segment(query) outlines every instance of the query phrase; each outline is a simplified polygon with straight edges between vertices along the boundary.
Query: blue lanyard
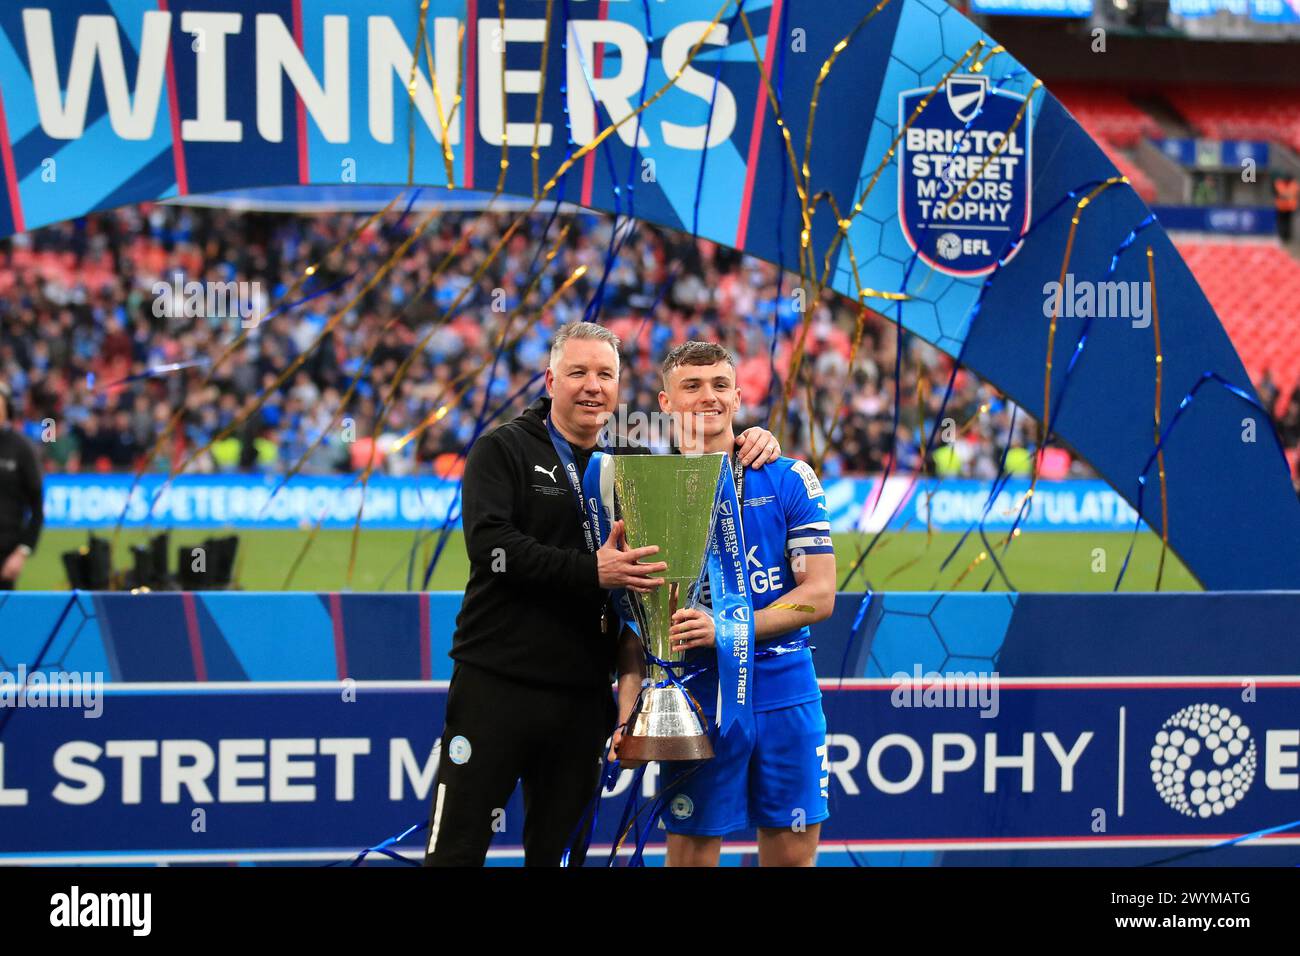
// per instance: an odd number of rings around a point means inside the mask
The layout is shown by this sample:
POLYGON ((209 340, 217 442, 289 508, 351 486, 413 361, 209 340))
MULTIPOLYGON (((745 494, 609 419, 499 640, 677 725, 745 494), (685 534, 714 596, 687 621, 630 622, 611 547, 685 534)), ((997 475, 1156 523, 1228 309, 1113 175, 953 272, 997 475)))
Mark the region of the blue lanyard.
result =
POLYGON ((560 461, 563 470, 569 482, 582 523, 585 542, 589 552, 594 553, 601 547, 585 508, 581 476, 579 475, 571 445, 556 428, 548 413, 546 423, 552 444, 560 461))

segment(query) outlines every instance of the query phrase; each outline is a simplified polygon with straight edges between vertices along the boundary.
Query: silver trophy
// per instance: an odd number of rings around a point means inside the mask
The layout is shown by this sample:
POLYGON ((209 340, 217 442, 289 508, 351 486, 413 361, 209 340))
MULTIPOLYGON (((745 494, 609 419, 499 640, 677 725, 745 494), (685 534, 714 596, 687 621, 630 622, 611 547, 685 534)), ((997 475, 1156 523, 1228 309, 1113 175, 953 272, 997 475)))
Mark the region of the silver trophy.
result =
MULTIPOLYGON (((682 662, 684 653, 672 650, 669 634, 673 614, 687 603, 705 565, 715 514, 715 500, 721 469, 728 465, 725 454, 694 455, 620 455, 613 458, 616 511, 624 522, 628 545, 633 548, 655 545, 661 550, 646 562, 667 562, 664 585, 645 595, 629 594, 644 648, 661 662, 682 662)), ((619 757, 630 761, 711 759, 714 752, 694 698, 684 688, 668 681, 664 667, 650 663, 647 683, 619 747, 619 757)))

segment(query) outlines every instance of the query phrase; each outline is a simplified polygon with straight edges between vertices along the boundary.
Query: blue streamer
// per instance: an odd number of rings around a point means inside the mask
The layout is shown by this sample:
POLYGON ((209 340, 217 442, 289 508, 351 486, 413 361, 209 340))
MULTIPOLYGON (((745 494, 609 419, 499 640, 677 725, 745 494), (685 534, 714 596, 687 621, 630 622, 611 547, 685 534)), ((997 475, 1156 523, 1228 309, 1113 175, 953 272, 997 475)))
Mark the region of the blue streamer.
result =
POLYGON ((1168 425, 1160 436, 1143 469, 1138 478, 1137 518, 1124 561, 1117 577, 1113 591, 1118 591, 1126 572, 1143 518, 1143 504, 1148 474, 1169 437, 1202 386, 1213 381, 1260 412, 1273 437, 1284 467, 1289 468, 1281 441, 1272 425, 1271 416, 1255 396, 1229 381, 1217 372, 1207 371, 1202 373, 1196 382, 1180 402, 1168 425))
MULTIPOLYGON (((346 865, 350 867, 358 867, 370 853, 378 853, 411 866, 422 866, 421 862, 412 860, 389 849, 413 833, 427 828, 429 824, 426 820, 412 825, 401 833, 363 850, 346 865)), ((340 866, 345 861, 335 861, 325 865, 325 868, 340 866)))
MULTIPOLYGON (((847 673, 851 651, 861 634, 876 593, 869 588, 864 593, 854 619, 841 661, 838 683, 841 689, 847 673)), ((845 849, 855 867, 861 867, 856 855, 846 844, 845 849)))
MULTIPOLYGON (((962 345, 954 359, 954 363, 937 416, 941 418, 951 397, 957 373, 963 365, 971 329, 981 312, 986 297, 993 283, 1020 243, 1042 225, 1067 202, 1077 200, 1079 195, 1101 184, 1102 180, 1092 180, 1070 190, 1016 238, 1009 238, 993 270, 983 283, 979 294, 963 324, 962 345)), ((845 589, 895 518, 902 505, 900 501, 843 578, 840 587, 845 589)), ((892 435, 896 437, 898 376, 901 359, 901 341, 895 363, 895 426, 892 435)), ((931 432, 925 451, 927 456, 932 452, 937 430, 931 432)), ((901 302, 898 303, 896 323, 901 336, 901 302)), ((903 287, 907 287, 905 277, 903 287)), ((889 474, 888 469, 882 479, 889 474)))
MULTIPOLYGON (((616 210, 611 231, 611 242, 606 254, 601 277, 584 311, 584 321, 598 322, 603 305, 606 287, 613 265, 632 231, 627 227, 619 239, 619 188, 613 174, 612 161, 606 153, 611 168, 610 173, 616 210)), ((634 182, 639 146, 635 145, 629 151, 627 175, 625 185, 628 202, 628 213, 624 225, 635 220, 635 201, 634 182)), ((643 78, 640 88, 633 143, 638 145, 641 134, 650 59, 647 55, 643 71, 643 78)), ((648 51, 654 42, 648 0, 641 0, 645 19, 645 37, 648 51)), ((609 149, 608 142, 604 148, 609 149)))
POLYGON ((1300 828, 1300 819, 1287 823, 1258 830, 1229 839, 1209 846, 1196 848, 1169 857, 1143 864, 1143 868, 1158 866, 1215 850, 1232 846, 1261 837, 1294 829, 1300 828))

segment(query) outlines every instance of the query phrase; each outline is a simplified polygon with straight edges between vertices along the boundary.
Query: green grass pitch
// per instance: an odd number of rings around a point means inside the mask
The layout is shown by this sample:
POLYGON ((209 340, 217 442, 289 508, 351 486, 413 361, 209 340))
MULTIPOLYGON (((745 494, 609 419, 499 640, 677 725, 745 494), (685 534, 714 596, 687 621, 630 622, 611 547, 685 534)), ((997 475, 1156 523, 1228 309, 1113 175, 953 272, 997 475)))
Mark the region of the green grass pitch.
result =
MULTIPOLYGON (((353 541, 351 531, 321 531, 306 552, 291 581, 286 580, 308 537, 308 531, 241 531, 236 584, 245 591, 307 590, 399 591, 407 589, 407 569, 417 535, 411 531, 363 531, 358 540, 355 569, 349 586, 346 575, 353 541)), ((1023 533, 1000 560, 1016 591, 1098 592, 1111 590, 1132 538, 1125 533, 1023 533)), ((943 572, 938 569, 960 536, 953 533, 936 533, 928 543, 925 532, 884 535, 845 589, 862 590, 868 585, 879 591, 940 590, 980 590, 993 573, 989 590, 1010 590, 988 558, 956 581, 984 548, 973 534, 943 572)), ((63 590, 67 585, 60 554, 86 543, 86 531, 46 530, 18 585, 23 590, 63 590)), ((1152 591, 1156 586, 1161 541, 1146 531, 1138 536, 1122 591, 1152 591)), ((461 590, 468 577, 468 561, 461 532, 452 532, 430 583, 430 590, 461 590)), ((1172 551, 1166 555, 1161 591, 1202 590, 1172 551)), ((835 535, 840 581, 869 541, 871 535, 843 533, 835 535)), ((130 567, 129 544, 145 541, 146 532, 124 530, 115 541, 114 567, 119 570, 130 567)), ((178 545, 199 545, 205 537, 229 532, 171 529, 170 560, 174 562, 178 545)), ((415 547, 414 588, 418 590, 436 535, 425 535, 415 547)), ((97 532, 111 540, 112 531, 97 532)))

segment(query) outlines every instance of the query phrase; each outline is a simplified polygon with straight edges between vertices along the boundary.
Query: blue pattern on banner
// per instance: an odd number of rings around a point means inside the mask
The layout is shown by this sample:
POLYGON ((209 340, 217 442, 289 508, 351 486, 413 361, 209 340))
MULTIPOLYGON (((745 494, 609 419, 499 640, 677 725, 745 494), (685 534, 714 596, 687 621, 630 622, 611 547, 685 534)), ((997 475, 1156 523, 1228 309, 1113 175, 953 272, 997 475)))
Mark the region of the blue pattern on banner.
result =
POLYGON ((1269 164, 1269 145, 1266 141, 1201 139, 1171 137, 1157 141, 1156 145, 1172 160, 1185 166, 1217 167, 1226 166, 1236 171, 1244 160, 1251 159, 1259 168, 1267 168, 1269 164))

